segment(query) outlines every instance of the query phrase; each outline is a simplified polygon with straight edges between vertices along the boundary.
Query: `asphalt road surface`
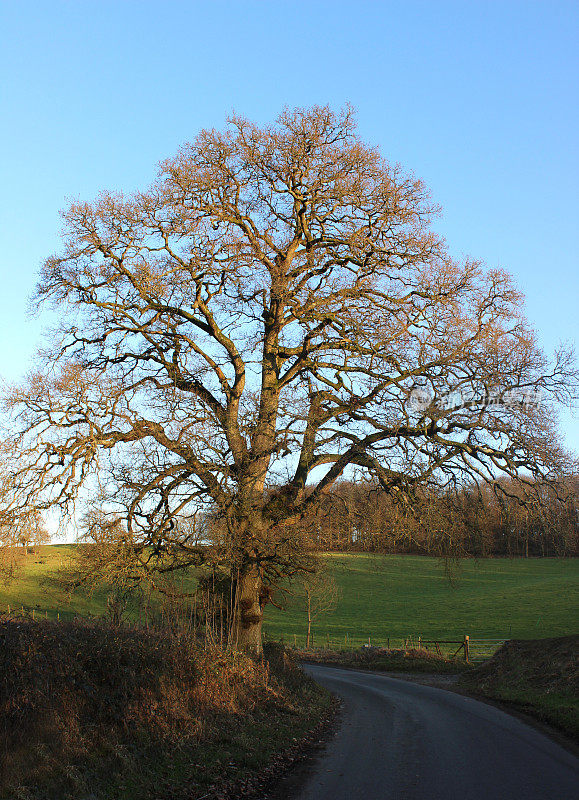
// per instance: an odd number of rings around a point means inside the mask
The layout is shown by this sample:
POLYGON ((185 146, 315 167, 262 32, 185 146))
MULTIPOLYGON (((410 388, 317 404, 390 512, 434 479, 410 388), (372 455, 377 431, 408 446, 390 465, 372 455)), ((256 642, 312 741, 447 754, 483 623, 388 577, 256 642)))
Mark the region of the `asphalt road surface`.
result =
POLYGON ((579 759, 538 731, 494 707, 451 692, 381 675, 313 665, 304 668, 320 683, 343 699, 344 711, 338 731, 312 766, 296 796, 297 800, 579 800, 579 759))

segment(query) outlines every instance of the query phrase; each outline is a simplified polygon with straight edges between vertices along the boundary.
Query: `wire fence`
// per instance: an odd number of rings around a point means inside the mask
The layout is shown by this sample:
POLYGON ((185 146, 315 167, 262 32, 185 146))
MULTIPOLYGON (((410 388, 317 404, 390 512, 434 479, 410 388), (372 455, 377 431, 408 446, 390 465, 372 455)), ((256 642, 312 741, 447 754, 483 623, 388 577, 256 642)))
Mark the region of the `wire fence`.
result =
POLYGON ((467 633, 461 638, 428 638, 418 635, 411 635, 406 637, 374 636, 363 637, 359 635, 351 635, 347 633, 343 636, 327 633, 312 632, 308 640, 307 635, 299 635, 281 636, 282 643, 297 649, 345 651, 353 651, 367 648, 402 651, 417 650, 424 650, 446 659, 458 659, 475 663, 483 662, 492 656, 508 639, 470 637, 467 633))
MULTIPOLYGON (((474 663, 480 663, 490 658, 508 639, 470 637, 467 633, 461 638, 451 639, 441 638, 427 638, 420 635, 398 636, 365 636, 347 633, 341 635, 311 631, 309 636, 293 634, 280 636, 281 643, 297 649, 343 651, 353 651, 363 649, 380 649, 407 652, 411 650, 423 650, 449 660, 456 659, 474 663)), ((148 609, 143 610, 131 620, 125 620, 125 625, 185 628, 203 633, 205 637, 219 642, 223 645, 227 643, 228 633, 223 620, 211 619, 206 615, 201 627, 197 618, 196 610, 187 609, 185 613, 177 614, 173 612, 166 613, 162 606, 153 613, 148 609)), ((7 611, 31 615, 33 619, 61 620, 61 613, 56 610, 37 609, 18 605, 13 607, 7 606, 7 611)), ((78 613, 64 612, 62 619, 77 617, 78 613)))

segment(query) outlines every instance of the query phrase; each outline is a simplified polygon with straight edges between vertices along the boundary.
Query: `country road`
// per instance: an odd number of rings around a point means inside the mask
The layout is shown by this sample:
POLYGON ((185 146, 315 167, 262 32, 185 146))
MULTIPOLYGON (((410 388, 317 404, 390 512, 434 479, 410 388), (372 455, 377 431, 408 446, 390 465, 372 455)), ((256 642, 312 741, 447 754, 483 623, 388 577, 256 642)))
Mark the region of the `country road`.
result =
POLYGON ((340 726, 315 763, 309 767, 300 789, 293 796, 299 800, 577 800, 579 796, 579 760, 540 732, 494 707, 451 692, 381 675, 308 664, 305 668, 317 681, 342 698, 344 709, 340 726))

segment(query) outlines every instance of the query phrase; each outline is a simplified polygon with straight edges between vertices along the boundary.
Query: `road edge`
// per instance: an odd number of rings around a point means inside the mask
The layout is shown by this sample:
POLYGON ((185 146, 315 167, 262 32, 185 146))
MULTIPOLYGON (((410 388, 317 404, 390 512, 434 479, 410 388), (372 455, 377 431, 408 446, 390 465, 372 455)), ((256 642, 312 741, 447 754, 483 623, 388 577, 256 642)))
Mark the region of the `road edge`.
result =
POLYGON ((515 704, 489 697, 481 693, 456 685, 462 673, 412 673, 387 671, 333 664, 324 664, 318 661, 303 660, 300 663, 380 675, 387 677, 425 685, 465 696, 494 707, 522 721, 542 733, 572 754, 579 758, 579 742, 543 720, 535 716, 529 711, 523 710, 515 704))

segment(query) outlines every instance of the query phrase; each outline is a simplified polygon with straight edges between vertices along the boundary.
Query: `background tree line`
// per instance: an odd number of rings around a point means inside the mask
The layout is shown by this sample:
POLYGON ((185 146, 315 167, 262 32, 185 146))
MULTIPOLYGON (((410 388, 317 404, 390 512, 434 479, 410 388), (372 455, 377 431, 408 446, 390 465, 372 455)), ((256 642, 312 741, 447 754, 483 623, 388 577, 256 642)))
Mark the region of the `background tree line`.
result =
POLYGON ((559 489, 548 484, 535 485, 532 498, 521 483, 508 479, 486 485, 474 484, 456 491, 427 487, 417 493, 412 504, 402 506, 378 486, 365 482, 343 481, 325 499, 319 510, 307 519, 308 535, 312 547, 318 550, 329 551, 436 555, 441 556, 511 556, 536 557, 577 556, 579 551, 579 479, 567 480, 559 489))

